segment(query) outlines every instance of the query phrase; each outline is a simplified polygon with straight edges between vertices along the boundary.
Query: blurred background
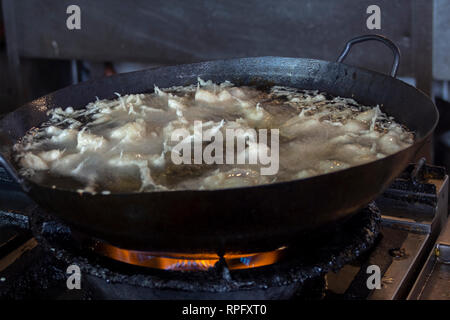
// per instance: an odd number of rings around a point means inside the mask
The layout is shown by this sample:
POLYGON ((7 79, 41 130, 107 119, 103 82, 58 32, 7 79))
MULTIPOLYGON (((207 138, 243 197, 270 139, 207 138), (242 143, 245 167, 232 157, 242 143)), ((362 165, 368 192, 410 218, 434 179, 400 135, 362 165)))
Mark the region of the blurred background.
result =
MULTIPOLYGON (((375 33, 387 36, 399 46, 402 52, 399 77, 433 97, 441 112, 441 120, 435 136, 435 162, 442 164, 450 163, 450 118, 448 81, 450 77, 450 0, 339 0, 291 0, 209 1, 205 0, 187 1, 133 0, 129 1, 111 0, 1 0, 0 25, 0 114, 4 114, 33 99, 63 87, 82 81, 113 74, 160 66, 228 58, 266 55, 313 58, 335 61, 347 40, 362 34, 375 33), (66 22, 72 15, 66 11, 71 4, 80 7, 80 29, 68 29, 66 22), (371 15, 366 9, 373 4, 380 8, 380 29, 368 30, 367 22, 371 15)), ((345 62, 388 74, 392 63, 392 53, 380 43, 364 43, 355 48, 345 62)))

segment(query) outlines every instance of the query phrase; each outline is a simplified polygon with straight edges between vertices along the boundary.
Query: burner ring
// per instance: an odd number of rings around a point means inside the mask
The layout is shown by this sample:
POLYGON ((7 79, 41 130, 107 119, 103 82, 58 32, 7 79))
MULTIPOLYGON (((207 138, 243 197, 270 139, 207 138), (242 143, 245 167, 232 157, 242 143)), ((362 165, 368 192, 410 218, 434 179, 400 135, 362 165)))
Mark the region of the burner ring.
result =
POLYGON ((295 248, 296 254, 275 264, 259 268, 239 270, 230 270, 222 259, 212 269, 202 272, 168 271, 147 269, 140 267, 135 267, 107 259, 98 255, 88 254, 78 248, 67 248, 61 245, 67 239, 67 231, 64 226, 53 221, 46 220, 40 212, 33 213, 32 228, 38 241, 64 266, 75 264, 80 267, 82 274, 98 282, 128 286, 146 289, 181 290, 185 297, 198 292, 215 293, 219 294, 221 298, 230 298, 225 293, 234 293, 233 298, 237 291, 261 290, 266 291, 272 288, 287 286, 298 288, 309 281, 320 278, 329 271, 338 271, 341 267, 350 262, 372 247, 379 233, 380 215, 376 205, 372 203, 341 225, 337 226, 335 235, 327 234, 325 243, 319 247, 309 248, 295 248))

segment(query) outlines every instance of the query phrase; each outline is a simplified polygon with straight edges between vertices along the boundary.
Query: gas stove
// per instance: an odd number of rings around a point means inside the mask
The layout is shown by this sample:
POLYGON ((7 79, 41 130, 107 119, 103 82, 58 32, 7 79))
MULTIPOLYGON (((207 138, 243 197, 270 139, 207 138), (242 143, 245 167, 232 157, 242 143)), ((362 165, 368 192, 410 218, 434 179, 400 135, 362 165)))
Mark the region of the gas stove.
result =
MULTIPOLYGON (((324 300, 359 299, 418 299, 424 297, 421 293, 432 278, 434 265, 440 262, 434 258, 437 238, 445 226, 448 212, 448 178, 444 169, 419 163, 407 168, 377 200, 333 228, 299 238, 297 244, 271 251, 254 253, 194 254, 166 252, 145 252, 118 248, 100 240, 87 237, 51 217, 28 198, 4 173, 0 173, 0 299, 27 299, 31 298, 50 299, 219 299, 232 300, 241 299, 324 300)), ((445 298, 449 282, 433 283, 436 298, 445 298)), ((440 251, 446 253, 445 241, 440 240, 440 251)))

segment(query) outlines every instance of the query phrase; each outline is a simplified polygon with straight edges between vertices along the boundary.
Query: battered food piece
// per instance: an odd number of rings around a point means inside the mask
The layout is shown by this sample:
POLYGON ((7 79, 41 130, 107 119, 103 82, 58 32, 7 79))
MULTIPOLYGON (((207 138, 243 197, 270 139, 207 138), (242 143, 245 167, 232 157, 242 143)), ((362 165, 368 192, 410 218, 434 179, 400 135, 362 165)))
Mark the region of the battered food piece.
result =
POLYGON ((30 152, 27 152, 21 157, 20 161, 20 165, 24 168, 35 170, 45 170, 49 169, 47 164, 43 159, 36 155, 30 152))
POLYGON ((135 121, 125 124, 122 126, 111 131, 110 138, 119 140, 124 143, 132 143, 140 140, 146 137, 146 127, 145 123, 142 118, 135 121))
POLYGON ((379 159, 408 147, 413 143, 414 137, 413 133, 382 112, 378 106, 364 106, 349 98, 334 97, 327 93, 278 86, 262 89, 251 87, 238 87, 227 81, 220 84, 198 79, 198 84, 161 89, 155 85, 153 93, 147 94, 116 95, 112 100, 95 100, 82 109, 59 108, 49 111, 50 120, 39 127, 31 129, 14 148, 16 160, 21 168, 20 173, 39 183, 57 188, 68 179, 78 186, 79 192, 110 194, 111 193, 167 190, 231 188, 307 178, 344 169, 379 159), (216 157, 224 156, 222 163, 211 163, 177 164, 173 162, 172 154, 180 155, 189 150, 193 159, 193 147, 199 137, 202 148, 216 157), (251 160, 257 158, 260 152, 267 155, 279 151, 279 171, 272 175, 262 175, 263 163, 254 164, 251 160), (274 146, 271 141, 252 141, 259 129, 279 129, 279 146, 274 146), (232 139, 246 138, 245 146, 236 146, 227 151, 225 147, 227 130, 232 130, 235 135, 232 139), (203 135, 214 137, 220 133, 223 138, 223 155, 219 153, 207 141, 201 139, 203 135), (236 158, 245 160, 244 164, 229 163, 226 152, 232 152, 236 158), (181 130, 187 134, 181 142, 173 139, 172 134, 181 130), (198 132, 195 125, 200 120, 203 132, 198 132))
POLYGON ((106 146, 106 139, 101 136, 94 135, 89 133, 84 130, 78 132, 77 139, 77 149, 82 153, 86 152, 87 151, 95 151, 99 150, 99 151, 106 146))

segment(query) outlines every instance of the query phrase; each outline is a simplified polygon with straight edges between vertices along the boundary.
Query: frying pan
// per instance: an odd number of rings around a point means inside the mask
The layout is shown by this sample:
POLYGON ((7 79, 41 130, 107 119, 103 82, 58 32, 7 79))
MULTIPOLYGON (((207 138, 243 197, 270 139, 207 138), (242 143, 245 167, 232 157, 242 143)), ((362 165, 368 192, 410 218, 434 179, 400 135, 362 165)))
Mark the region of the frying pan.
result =
POLYGON ((251 252, 278 248, 293 241, 301 234, 331 226, 354 213, 379 195, 402 171, 432 134, 438 119, 438 112, 432 101, 420 91, 395 78, 400 58, 399 49, 389 40, 379 35, 367 35, 349 41, 337 62, 281 57, 259 57, 207 62, 159 68, 117 75, 68 87, 34 100, 4 117, 0 122, 0 162, 30 197, 53 216, 61 219, 74 229, 122 248, 155 251, 197 252, 251 252), (265 85, 269 84, 324 91, 342 97, 352 97, 364 105, 380 105, 382 110, 415 132, 415 142, 410 147, 382 159, 347 169, 305 179, 257 186, 217 190, 166 191, 104 195, 80 194, 74 190, 52 189, 35 183, 20 176, 12 159, 12 146, 31 128, 47 120, 46 111, 56 107, 82 108, 97 96, 101 99, 113 99, 115 91, 121 94, 152 92, 155 84, 162 88, 197 83, 197 77, 218 82, 228 80, 237 85, 265 85), (342 64, 352 45, 367 40, 381 41, 392 49, 395 57, 390 76, 342 64))

